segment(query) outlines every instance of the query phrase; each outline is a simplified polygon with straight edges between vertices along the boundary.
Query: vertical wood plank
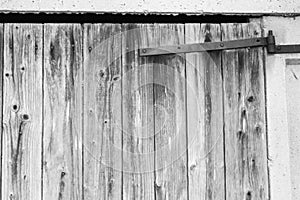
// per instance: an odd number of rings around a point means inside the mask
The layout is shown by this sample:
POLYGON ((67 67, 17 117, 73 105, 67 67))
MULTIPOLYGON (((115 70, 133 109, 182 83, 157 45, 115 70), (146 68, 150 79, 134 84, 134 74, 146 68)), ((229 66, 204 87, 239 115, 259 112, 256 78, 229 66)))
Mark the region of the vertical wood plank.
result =
MULTIPOLYGON (((225 154, 226 164, 226 193, 227 199, 243 199, 247 200, 252 199, 268 199, 267 172, 266 142, 265 119, 264 75, 263 71, 264 67, 263 54, 262 48, 252 48, 250 49, 230 50, 223 52, 222 56, 224 69, 224 87, 225 97, 224 101, 225 117, 225 134, 226 150, 225 154)), ((228 40, 257 37, 261 37, 262 33, 261 28, 259 23, 252 23, 248 24, 222 24, 222 36, 223 40, 228 40)))
POLYGON ((43 150, 43 196, 45 200, 50 199, 82 199, 82 98, 83 94, 82 87, 82 29, 80 24, 44 24, 44 66, 45 70, 44 77, 44 127, 43 150))
POLYGON ((4 99, 3 120, 2 175, 2 195, 1 199, 13 199, 18 200, 41 199, 41 162, 42 140, 42 25, 16 24, 5 24, 4 41, 4 77, 3 95, 4 99))
MULTIPOLYGON (((187 110, 188 156, 188 170, 189 186, 188 184, 189 192, 189 199, 195 199, 204 200, 206 192, 206 171, 205 158, 203 158, 205 154, 205 132, 204 128, 205 120, 205 106, 204 69, 204 65, 201 58, 202 53, 190 53, 186 55, 186 70, 187 92, 187 110)), ((194 43, 200 43, 202 38, 201 35, 201 24, 185 24, 185 44, 194 43)))
MULTIPOLYGON (((155 138, 155 166, 156 174, 155 187, 156 199, 187 199, 187 171, 186 166, 187 162, 186 149, 187 151, 186 140, 186 106, 185 73, 185 63, 183 55, 167 55, 165 56, 160 56, 158 60, 158 65, 155 65, 154 70, 154 102, 155 138)), ((184 25, 168 24, 161 24, 156 26, 159 32, 159 46, 179 44, 184 44, 184 25)))
POLYGON ((121 37, 120 33, 121 29, 121 24, 86 24, 84 27, 84 74, 85 77, 84 86, 85 95, 84 93, 84 199, 90 200, 101 199, 121 199, 121 163, 122 159, 121 144, 122 135, 121 112, 121 86, 120 82, 121 72, 121 37))
POLYGON ((122 28, 122 57, 123 55, 122 87, 123 127, 123 199, 143 199, 152 200, 155 198, 154 193, 154 140, 153 101, 153 62, 152 58, 140 58, 138 54, 138 49, 144 47, 154 45, 157 39, 153 25, 124 24, 122 28))
MULTIPOLYGON (((205 147, 206 169, 206 199, 225 199, 224 176, 224 149, 223 128, 224 124, 223 113, 223 102, 222 93, 223 87, 222 82, 222 75, 221 56, 220 52, 212 52, 201 57, 205 72, 204 78, 205 96, 205 147)), ((216 24, 201 24, 202 42, 206 42, 221 41, 221 36, 220 25, 216 24)))
MULTIPOLYGON (((208 53, 203 53, 186 54, 187 72, 187 96, 188 138, 188 147, 189 193, 190 199, 223 199, 225 194, 224 183, 224 170, 223 141, 223 109, 222 86, 221 54, 217 52, 208 53)), ((220 25, 204 24, 187 24, 185 32, 186 43, 205 42, 211 42, 220 41, 221 37, 220 30, 220 25)))
POLYGON ((1 133, 0 138, 0 153, 1 157, 0 168, 0 197, 2 197, 2 186, 3 182, 2 175, 2 164, 3 166, 2 159, 2 152, 3 130, 3 92, 4 88, 3 87, 4 69, 4 32, 4 25, 2 24, 0 24, 0 86, 1 90, 0 97, 0 113, 1 111, 0 118, 1 124, 0 129, 1 133))

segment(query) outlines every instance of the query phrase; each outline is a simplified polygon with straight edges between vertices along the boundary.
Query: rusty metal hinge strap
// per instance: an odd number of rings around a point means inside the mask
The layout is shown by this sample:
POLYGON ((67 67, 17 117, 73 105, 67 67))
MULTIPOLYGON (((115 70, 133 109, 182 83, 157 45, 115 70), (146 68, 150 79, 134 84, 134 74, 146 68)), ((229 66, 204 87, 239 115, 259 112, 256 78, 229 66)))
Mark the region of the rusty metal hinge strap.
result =
POLYGON ((146 48, 140 49, 140 56, 162 55, 167 54, 183 53, 200 52, 211 51, 222 50, 235 49, 240 48, 253 47, 266 46, 267 44, 267 39, 265 38, 251 38, 253 39, 236 40, 220 42, 213 42, 201 43, 189 44, 170 46, 166 46, 155 48, 146 48))
POLYGON ((188 44, 169 46, 165 46, 154 48, 143 48, 139 49, 139 56, 149 56, 160 55, 173 54, 184 53, 201 52, 212 51, 225 50, 245 48, 252 47, 267 47, 267 51, 271 54, 280 53, 300 53, 300 45, 275 45, 275 38, 272 32, 273 31, 269 31, 268 37, 263 37, 247 39, 236 40, 217 42, 210 42, 202 43, 188 44))

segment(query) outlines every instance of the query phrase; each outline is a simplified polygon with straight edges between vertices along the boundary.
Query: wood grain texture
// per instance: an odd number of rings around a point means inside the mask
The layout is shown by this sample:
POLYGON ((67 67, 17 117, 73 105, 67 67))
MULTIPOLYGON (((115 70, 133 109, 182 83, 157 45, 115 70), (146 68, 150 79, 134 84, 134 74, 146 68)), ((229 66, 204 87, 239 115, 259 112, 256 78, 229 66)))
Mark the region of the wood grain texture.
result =
POLYGON ((0 24, 0 86, 1 90, 0 95, 0 113, 1 111, 0 118, 1 124, 0 129, 1 133, 0 138, 0 153, 1 157, 0 168, 0 198, 2 195, 2 150, 3 132, 3 84, 4 72, 3 74, 4 68, 4 30, 4 24, 0 24))
MULTIPOLYGON (((259 200, 268 199, 267 170, 265 118, 264 76, 264 69, 263 52, 262 48, 250 48, 252 49, 231 50, 225 51, 222 55, 224 70, 224 87, 225 97, 224 101, 225 117, 225 136, 226 150, 225 154, 226 164, 226 193, 227 199, 242 199, 246 200, 255 199, 259 200)), ((223 40, 227 40, 257 37, 261 37, 261 28, 259 24, 255 23, 251 24, 222 24, 222 36, 223 40)))
POLYGON ((44 66, 45 70, 44 77, 44 127, 43 150, 43 199, 82 199, 82 99, 83 95, 82 88, 82 29, 80 24, 44 24, 44 66))
MULTIPOLYGON (((188 143, 189 148, 188 152, 189 188, 189 195, 190 199, 223 199, 225 194, 224 181, 224 170, 223 141, 223 109, 222 86, 221 54, 218 52, 213 52, 209 53, 204 53, 186 54, 187 72, 187 99, 188 143)), ((186 26, 185 35, 186 43, 201 42, 215 42, 221 40, 220 29, 220 25, 204 24, 198 25, 192 24, 186 26)))
MULTIPOLYGON (((188 137, 187 135, 188 143, 188 174, 189 186, 188 184, 189 192, 189 199, 195 199, 204 200, 206 193, 206 172, 205 149, 205 131, 204 127, 205 121, 205 96, 204 77, 205 67, 202 61, 203 53, 191 53, 186 55, 186 70, 187 92, 187 129, 188 137)), ((202 39, 201 24, 185 24, 185 44, 194 43, 200 43, 202 39)))
MULTIPOLYGON (((155 168, 156 172, 155 187, 156 199, 179 199, 183 200, 188 198, 187 185, 187 171, 186 166, 187 162, 186 149, 187 151, 186 140, 186 95, 185 66, 184 55, 168 55, 166 56, 159 56, 157 63, 154 68, 154 100, 155 140, 155 168)), ((159 46, 169 45, 182 44, 184 43, 184 25, 170 24, 159 24, 157 26, 158 32, 159 46)))
MULTIPOLYGON (((156 200, 178 199, 183 200, 193 199, 208 200, 220 199, 235 200, 265 200, 269 198, 267 171, 266 132, 265 112, 264 53, 262 47, 235 50, 143 57, 137 55, 140 48, 214 41, 261 37, 262 33, 259 21, 245 24, 85 24, 47 24, 43 25, 21 24, 6 24, 0 27, 0 56, 0 65, 5 65, 0 70, 3 97, 0 93, 0 109, 2 104, 3 127, 0 146, 2 151, 1 178, 1 199, 28 200, 66 199, 109 200, 129 199, 156 200)), ((291 73, 288 78, 296 82, 295 73, 291 73)))
POLYGON ((84 27, 84 85, 84 199, 90 200, 103 199, 121 199, 121 166, 122 162, 121 141, 122 137, 121 114, 121 86, 120 82, 121 74, 121 25, 117 24, 85 24, 84 27))
MULTIPOLYGON (((205 72, 204 76, 205 98, 205 143, 206 172, 206 199, 225 199, 224 176, 224 153, 223 128, 224 124, 223 113, 223 101, 222 92, 223 88, 222 81, 222 75, 221 56, 220 52, 211 52, 201 57, 205 72)), ((202 41, 207 42, 220 41, 221 39, 220 25, 201 24, 202 41)))
POLYGON ((153 62, 152 58, 140 58, 138 54, 138 48, 154 45, 158 39, 155 32, 154 25, 124 24, 122 28, 122 60, 123 64, 122 79, 122 109, 123 123, 122 122, 123 137, 123 199, 141 199, 154 200, 154 145, 153 94, 153 62))
POLYGON ((1 199, 13 199, 18 200, 41 199, 41 163, 42 141, 42 25, 18 24, 5 24, 4 41, 4 59, 3 112, 3 131, 2 164, 2 194, 1 199))

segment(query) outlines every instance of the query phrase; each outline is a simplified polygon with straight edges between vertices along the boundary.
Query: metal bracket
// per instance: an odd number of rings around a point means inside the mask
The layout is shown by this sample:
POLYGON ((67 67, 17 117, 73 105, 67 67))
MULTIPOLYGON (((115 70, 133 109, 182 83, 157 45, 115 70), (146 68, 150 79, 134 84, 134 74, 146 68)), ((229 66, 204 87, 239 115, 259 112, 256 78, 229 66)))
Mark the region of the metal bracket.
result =
POLYGON ((188 53, 196 52, 215 51, 235 49, 245 48, 252 47, 267 47, 267 51, 269 54, 290 53, 300 53, 300 44, 296 45, 276 45, 274 36, 272 31, 270 30, 267 37, 263 37, 247 39, 218 42, 208 42, 204 43, 186 44, 182 45, 166 46, 155 48, 145 48, 139 49, 139 56, 146 56, 165 55, 169 54, 188 53))

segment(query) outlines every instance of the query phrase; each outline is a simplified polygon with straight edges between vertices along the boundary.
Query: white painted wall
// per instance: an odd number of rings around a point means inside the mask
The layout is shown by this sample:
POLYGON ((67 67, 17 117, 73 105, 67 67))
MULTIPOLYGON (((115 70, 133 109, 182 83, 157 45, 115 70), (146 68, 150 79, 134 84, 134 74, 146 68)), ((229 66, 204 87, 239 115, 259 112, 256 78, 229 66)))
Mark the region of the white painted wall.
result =
MULTIPOLYGON (((271 200, 299 200, 300 184, 300 173, 299 175, 300 164, 299 160, 300 156, 299 148, 300 144, 299 135, 300 137, 300 110, 299 106, 300 100, 300 80, 295 80, 294 76, 290 73, 291 69, 300 76, 300 65, 292 66, 286 62, 290 59, 295 60, 300 60, 300 54, 282 54, 272 55, 268 54, 266 62, 267 109, 268 129, 269 170, 270 178, 271 200)), ((293 18, 275 17, 264 17, 264 27, 266 35, 269 30, 273 30, 277 44, 300 44, 300 17, 293 18)))
POLYGON ((300 13, 300 0, 1 0, 0 5, 0 10, 5 11, 49 11, 53 12, 60 11, 69 11, 102 12, 132 12, 147 13, 151 12, 170 13, 197 13, 195 14, 211 13, 288 13, 295 12, 300 13))
POLYGON ((300 128, 300 78, 300 58, 296 60, 290 60, 292 61, 297 61, 286 65, 286 75, 287 105, 288 121, 289 139, 290 157, 291 187, 291 194, 293 200, 300 200, 300 169, 299 171, 300 165, 300 128))

